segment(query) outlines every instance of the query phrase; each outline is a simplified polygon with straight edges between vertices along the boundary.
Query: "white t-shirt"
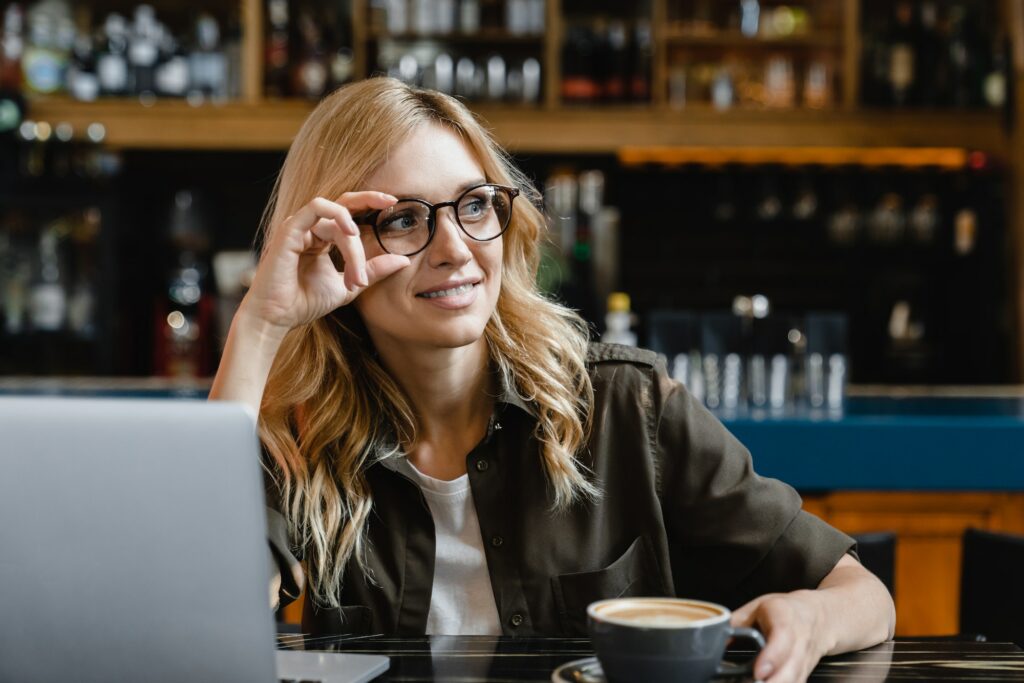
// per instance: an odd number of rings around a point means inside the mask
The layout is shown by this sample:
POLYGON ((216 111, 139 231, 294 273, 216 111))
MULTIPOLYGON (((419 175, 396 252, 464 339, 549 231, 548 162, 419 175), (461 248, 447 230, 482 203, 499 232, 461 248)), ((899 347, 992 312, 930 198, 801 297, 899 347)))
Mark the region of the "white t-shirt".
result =
POLYGON ((435 528, 435 558, 431 600, 425 633, 432 635, 501 635, 502 631, 490 579, 479 523, 472 496, 468 473, 452 481, 435 479, 420 472, 405 458, 400 458, 397 470, 407 475, 420 486, 432 515, 435 528))

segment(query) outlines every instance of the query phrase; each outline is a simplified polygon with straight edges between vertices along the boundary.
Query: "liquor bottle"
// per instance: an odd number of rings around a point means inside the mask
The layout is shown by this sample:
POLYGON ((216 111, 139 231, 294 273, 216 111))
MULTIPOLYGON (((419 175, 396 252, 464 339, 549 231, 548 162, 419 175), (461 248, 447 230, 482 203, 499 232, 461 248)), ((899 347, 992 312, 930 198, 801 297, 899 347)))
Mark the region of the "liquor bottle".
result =
POLYGON ((919 77, 918 81, 919 103, 924 106, 931 107, 941 104, 948 99, 948 62, 944 57, 943 37, 940 33, 937 4, 931 0, 922 1, 919 9, 920 23, 920 32, 916 54, 919 77))
POLYGON ((409 0, 386 0, 386 24, 387 32, 392 35, 400 35, 408 32, 410 23, 409 18, 409 0))
POLYGON ((165 293, 159 299, 155 308, 155 329, 154 370, 157 375, 181 377, 202 377, 210 372, 210 359, 214 303, 209 287, 206 259, 209 243, 207 219, 198 202, 198 198, 191 190, 181 190, 175 194, 169 224, 170 242, 173 259, 167 272, 165 293))
POLYGON ((940 225, 939 198, 933 193, 929 192, 920 197, 917 203, 910 213, 908 221, 910 234, 914 241, 921 245, 930 245, 935 241, 940 225))
POLYGON ((633 346, 637 346, 637 335, 631 331, 632 323, 632 315, 630 309, 630 298, 628 294, 621 292, 614 292, 607 297, 607 312, 604 319, 605 323, 605 330, 601 336, 601 342, 606 343, 612 343, 633 346))
POLYGON ((754 38, 758 36, 760 28, 760 4, 758 0, 740 0, 741 13, 740 26, 740 31, 743 36, 750 38, 754 38))
POLYGON ((223 49, 226 61, 227 79, 227 98, 234 100, 241 98, 242 94, 242 28, 241 21, 237 14, 232 14, 227 24, 223 49))
POLYGON ((188 92, 191 80, 189 60, 182 45, 169 31, 165 31, 161 37, 158 62, 154 72, 154 83, 157 93, 162 96, 173 97, 184 97, 188 92))
POLYGON ((435 29, 436 33, 443 35, 450 35, 454 32, 456 21, 456 11, 455 0, 435 0, 435 12, 436 10, 435 29))
POLYGON ((86 31, 80 31, 76 36, 66 76, 67 89, 73 98, 82 101, 93 101, 99 96, 100 87, 96 67, 95 53, 91 35, 86 31))
POLYGON ((998 34, 993 43, 989 69, 983 80, 982 89, 984 102, 990 107, 996 109, 1002 108, 1006 104, 1008 78, 1007 73, 1007 62, 1006 55, 1008 51, 1007 41, 1004 36, 998 34))
POLYGON ((148 5, 139 5, 135 9, 128 53, 129 75, 129 89, 131 93, 150 98, 156 95, 155 74, 159 53, 159 44, 161 29, 157 21, 153 7, 148 5))
POLYGON ((322 34, 318 22, 310 9, 304 8, 298 13, 297 26, 300 38, 299 57, 292 67, 291 86, 292 94, 313 100, 319 99, 326 91, 329 76, 327 56, 324 47, 322 34))
POLYGON ((611 102, 623 101, 629 98, 630 78, 627 33, 627 27, 625 22, 620 20, 613 20, 608 23, 606 44, 607 54, 607 63, 603 86, 604 99, 611 102))
POLYGON ((103 31, 103 45, 97 57, 97 73, 99 81, 100 91, 103 95, 117 96, 126 94, 128 90, 128 63, 127 59, 128 41, 128 25, 124 17, 116 13, 110 13, 105 19, 103 31))
POLYGON ((598 16, 591 21, 590 28, 593 43, 592 52, 587 65, 588 72, 594 84, 595 92, 593 96, 595 100, 600 101, 607 99, 606 88, 610 77, 611 57, 612 47, 610 41, 608 20, 602 16, 598 16))
POLYGON ((410 0, 411 4, 412 32, 421 36, 427 36, 435 33, 437 26, 437 0, 410 0))
POLYGON ((487 99, 493 102, 499 102, 505 99, 507 82, 506 77, 506 67, 505 60, 499 55, 493 55, 488 59, 486 64, 487 74, 487 99))
POLYGON ((563 76, 561 82, 561 98, 567 103, 585 103, 595 101, 599 94, 599 88, 591 71, 592 63, 595 56, 596 46, 595 38, 590 27, 578 24, 570 24, 566 29, 566 34, 562 52, 562 60, 563 76))
POLYGON ((952 104, 956 107, 968 108, 979 106, 982 102, 981 88, 984 75, 983 55, 986 51, 986 44, 977 24, 977 17, 964 4, 956 3, 949 10, 951 32, 949 46, 949 57, 951 76, 952 104))
POLYGON ((89 207, 75 214, 72 220, 70 236, 73 252, 73 261, 74 283, 68 303, 67 326, 69 331, 81 337, 92 337, 96 331, 96 295, 95 291, 97 266, 96 261, 96 247, 101 225, 101 211, 95 207, 89 207))
POLYGON ((220 29, 216 19, 210 14, 202 12, 197 19, 195 28, 196 48, 189 56, 189 87, 191 92, 197 92, 203 96, 223 100, 228 96, 228 67, 226 55, 219 49, 220 29))
POLYGON ((638 19, 634 25, 633 36, 633 57, 631 61, 631 66, 632 77, 630 89, 630 96, 633 101, 644 102, 650 100, 651 92, 652 36, 651 26, 649 21, 645 19, 638 19))
POLYGON ((522 101, 526 103, 535 103, 539 102, 541 93, 541 69, 540 62, 536 59, 531 57, 524 60, 522 67, 523 80, 522 101))
MULTIPOLYGON (((289 93, 289 76, 288 72, 289 50, 289 17, 288 0, 268 0, 267 4, 268 34, 266 38, 265 67, 265 90, 267 95, 273 97, 286 97, 289 93)), ((389 22, 392 15, 389 11, 389 22)))
POLYGON ((827 62, 820 60, 815 60, 808 65, 803 88, 803 106, 812 109, 822 109, 828 107, 834 100, 831 69, 827 62))
POLYGON ((479 32, 481 23, 481 13, 480 0, 461 0, 459 7, 459 28, 461 33, 467 35, 474 35, 479 32))
POLYGON ((906 0, 899 0, 893 7, 893 21, 888 37, 888 69, 889 103, 896 106, 906 106, 914 103, 914 88, 917 76, 915 33, 913 26, 914 13, 912 4, 906 0))
POLYGON ((64 326, 67 312, 67 291, 64 280, 65 274, 61 266, 59 250, 59 228, 57 223, 44 227, 40 235, 35 276, 29 292, 29 316, 33 330, 48 332, 58 331, 64 326))
POLYGON ((27 19, 29 38, 22 57, 22 67, 25 87, 29 92, 41 94, 52 94, 57 92, 63 87, 70 49, 70 43, 67 50, 62 49, 62 36, 66 37, 66 29, 58 30, 66 21, 70 21, 67 15, 68 9, 66 4, 56 3, 50 6, 36 5, 29 11, 27 19))
POLYGON ((4 229, 0 234, 0 294, 0 307, 3 311, 3 332, 11 336, 20 334, 25 331, 29 293, 29 286, 33 275, 32 260, 35 251, 27 237, 29 230, 29 222, 25 214, 12 210, 4 214, 4 229))
POLYGON ((326 51, 328 55, 329 82, 327 90, 331 91, 349 82, 354 74, 354 56, 352 48, 353 42, 351 31, 351 26, 346 13, 342 11, 335 12, 333 8, 326 8, 326 13, 324 42, 326 51))
POLYGON ((20 92, 22 88, 22 60, 24 49, 24 17, 20 5, 16 3, 11 3, 4 9, 3 31, 0 37, 0 79, 0 91, 20 92))

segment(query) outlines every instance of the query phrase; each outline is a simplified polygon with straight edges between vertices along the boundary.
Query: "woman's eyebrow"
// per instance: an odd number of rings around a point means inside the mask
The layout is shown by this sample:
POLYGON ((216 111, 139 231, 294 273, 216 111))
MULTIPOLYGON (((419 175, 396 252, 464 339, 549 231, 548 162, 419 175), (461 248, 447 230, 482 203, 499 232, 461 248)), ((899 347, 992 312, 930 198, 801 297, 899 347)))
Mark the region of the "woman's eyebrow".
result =
MULTIPOLYGON (((489 182, 483 178, 478 178, 464 183, 457 188, 450 199, 454 199, 467 190, 474 187, 489 182)), ((422 193, 411 192, 407 193, 397 193, 391 192, 392 195, 400 199, 416 199, 424 201, 429 201, 424 197, 422 193)))

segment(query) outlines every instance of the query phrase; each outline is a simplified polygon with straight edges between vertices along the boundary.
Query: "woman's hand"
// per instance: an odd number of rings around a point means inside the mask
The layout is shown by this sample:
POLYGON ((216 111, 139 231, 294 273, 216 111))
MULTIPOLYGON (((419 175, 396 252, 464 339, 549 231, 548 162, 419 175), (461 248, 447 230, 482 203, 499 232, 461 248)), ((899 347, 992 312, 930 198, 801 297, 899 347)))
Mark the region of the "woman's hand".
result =
POLYGON ((275 330, 282 336, 290 329, 315 320, 340 307, 348 304, 364 289, 410 264, 408 257, 385 254, 366 261, 358 226, 353 222, 351 211, 386 208, 398 200, 385 193, 364 191, 345 194, 336 202, 317 197, 273 229, 270 241, 265 247, 252 284, 239 309, 267 328, 275 330), (328 253, 332 246, 337 248, 345 263, 344 273, 338 272, 328 253))
POLYGON ((852 556, 848 554, 842 556, 816 589, 764 595, 746 604, 732 614, 733 626, 755 626, 766 636, 767 646, 757 657, 754 668, 755 678, 772 683, 792 683, 805 681, 822 656, 839 654, 870 647, 893 637, 895 626, 895 610, 892 599, 884 585, 852 556))
POLYGON ((831 644, 823 642, 823 634, 829 630, 823 627, 823 604, 815 591, 804 590, 791 593, 766 594, 748 603, 735 611, 732 616, 732 626, 754 626, 765 635, 767 644, 755 661, 754 674, 757 680, 772 683, 801 683, 807 679, 820 659, 832 648, 831 644))

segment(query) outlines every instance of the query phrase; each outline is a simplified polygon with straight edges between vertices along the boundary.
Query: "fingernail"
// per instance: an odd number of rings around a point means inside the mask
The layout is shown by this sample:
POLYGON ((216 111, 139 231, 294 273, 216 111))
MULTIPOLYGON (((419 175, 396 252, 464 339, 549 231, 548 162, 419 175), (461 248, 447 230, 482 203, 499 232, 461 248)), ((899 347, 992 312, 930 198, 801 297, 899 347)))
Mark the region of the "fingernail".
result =
POLYGON ((365 270, 360 270, 360 285, 364 287, 368 286, 368 278, 367 274, 365 270))
POLYGON ((771 662, 764 662, 757 667, 755 673, 758 679, 765 679, 770 676, 774 668, 771 662))
POLYGON ((350 231, 354 235, 359 235, 359 228, 357 224, 352 220, 347 220, 347 225, 350 231))

